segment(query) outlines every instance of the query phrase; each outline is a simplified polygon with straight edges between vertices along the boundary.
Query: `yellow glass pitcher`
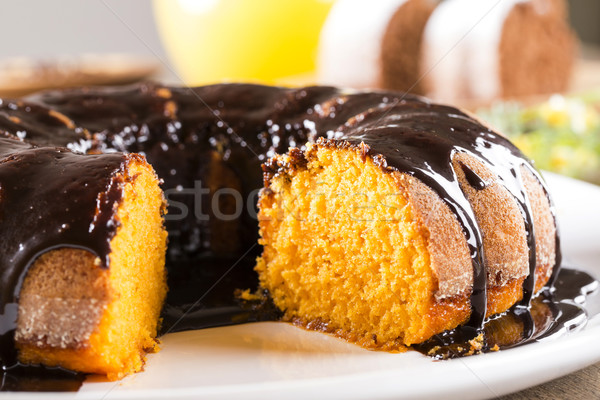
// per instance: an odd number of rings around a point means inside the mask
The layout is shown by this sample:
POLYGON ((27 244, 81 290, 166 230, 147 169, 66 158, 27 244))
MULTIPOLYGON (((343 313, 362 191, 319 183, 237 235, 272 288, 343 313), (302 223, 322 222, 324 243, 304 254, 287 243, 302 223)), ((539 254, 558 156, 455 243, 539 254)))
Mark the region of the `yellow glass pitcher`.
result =
POLYGON ((154 0, 154 11, 159 31, 168 54, 185 83, 192 85, 239 81, 272 84, 310 84, 314 73, 319 33, 334 0, 154 0))

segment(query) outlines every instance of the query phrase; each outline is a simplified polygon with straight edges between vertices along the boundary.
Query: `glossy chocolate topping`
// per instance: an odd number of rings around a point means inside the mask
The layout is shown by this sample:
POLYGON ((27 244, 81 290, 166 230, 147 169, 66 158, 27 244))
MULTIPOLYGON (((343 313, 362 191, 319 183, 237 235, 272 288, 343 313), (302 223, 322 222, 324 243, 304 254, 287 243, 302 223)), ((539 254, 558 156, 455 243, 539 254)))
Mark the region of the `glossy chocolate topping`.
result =
MULTIPOLYGON (((235 273, 230 266, 244 254, 247 261, 233 264, 247 283, 256 281, 252 271, 254 255, 258 254, 255 200, 264 180, 260 166, 271 156, 322 138, 365 148, 368 154, 385 170, 395 170, 412 175, 431 187, 448 206, 462 226, 471 251, 474 274, 471 326, 480 328, 486 312, 486 275, 481 232, 470 204, 459 184, 452 160, 458 152, 466 153, 480 161, 497 176, 519 205, 524 218, 530 255, 529 262, 530 273, 524 284, 524 305, 529 304, 535 283, 536 254, 533 222, 521 172, 523 168, 532 172, 543 183, 529 162, 508 140, 480 124, 477 120, 455 108, 432 104, 418 97, 386 92, 346 92, 330 87, 288 89, 242 84, 218 85, 195 88, 172 88, 149 83, 121 88, 78 89, 48 92, 17 102, 4 101, 0 106, 0 130, 30 142, 43 144, 56 143, 78 151, 92 153, 130 152, 144 154, 162 179, 169 204, 167 227, 169 234, 168 264, 170 289, 168 303, 178 296, 177 284, 188 281, 190 270, 208 269, 220 260, 227 266, 218 272, 235 273), (222 188, 240 191, 245 202, 239 211, 221 192, 222 188), (234 218, 216 218, 217 211, 234 218)), ((54 193, 60 193, 69 178, 71 191, 44 212, 49 233, 42 244, 32 241, 30 227, 23 220, 21 236, 15 237, 14 244, 24 243, 33 254, 53 246, 67 244, 91 249, 102 259, 107 253, 97 236, 105 242, 110 235, 105 231, 98 235, 83 234, 93 221, 93 208, 72 212, 73 207, 89 207, 88 201, 75 202, 85 194, 101 192, 109 188, 111 172, 119 169, 123 159, 119 154, 89 157, 49 149, 43 150, 20 144, 33 161, 40 156, 49 167, 41 167, 32 161, 18 176, 29 176, 36 182, 59 182, 58 187, 40 187, 39 195, 46 200, 54 193), (72 175, 63 164, 76 161, 80 169, 89 166, 92 177, 99 165, 107 165, 97 179, 87 182, 99 191, 78 191, 87 173, 72 175), (68 233, 55 233, 64 222, 68 227, 68 233)), ((29 259, 13 248, 2 254, 19 254, 18 263, 3 264, 3 282, 20 277, 29 259)), ((462 164, 468 183, 476 189, 483 189, 487 183, 462 164)), ((4 303, 14 305, 17 283, 8 289, 4 303)), ((105 221, 94 226, 99 230, 111 230, 115 227, 105 221)), ((25 218, 22 204, 13 215, 25 218)), ((210 289, 219 280, 205 279, 210 289)), ((105 204, 113 204, 116 199, 111 196, 105 204)), ((16 177, 8 175, 3 185, 16 177)), ((206 278, 207 271, 195 273, 206 278)), ((561 261, 557 253, 556 266, 561 261)))
POLYGON ((19 100, 6 100, 0 99, 0 132, 7 134, 11 134, 21 139, 25 139, 38 145, 70 147, 83 153, 89 149, 89 136, 88 132, 81 128, 76 126, 69 118, 55 110, 51 110, 39 105, 19 100))
POLYGON ((122 193, 122 182, 117 174, 123 171, 126 156, 121 154, 89 155, 74 154, 66 148, 48 147, 37 147, 9 138, 0 138, 0 234, 2 238, 0 250, 0 360, 3 368, 9 368, 16 363, 15 352, 12 344, 16 322, 19 291, 28 268, 39 255, 54 248, 69 247, 86 249, 98 256, 101 266, 109 267, 110 242, 118 225, 116 218, 116 208, 120 202, 122 193))

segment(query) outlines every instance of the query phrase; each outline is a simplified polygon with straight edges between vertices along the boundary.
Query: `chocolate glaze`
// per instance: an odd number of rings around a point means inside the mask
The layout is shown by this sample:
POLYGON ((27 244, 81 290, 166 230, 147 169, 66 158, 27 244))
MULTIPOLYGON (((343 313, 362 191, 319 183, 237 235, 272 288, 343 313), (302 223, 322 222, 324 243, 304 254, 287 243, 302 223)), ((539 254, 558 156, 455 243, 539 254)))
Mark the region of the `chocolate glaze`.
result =
MULTIPOLYGON (((543 182, 530 163, 508 140, 482 125, 475 119, 454 107, 432 104, 419 97, 387 92, 346 92, 330 87, 288 89, 242 84, 218 85, 195 88, 171 88, 151 83, 119 88, 87 88, 46 92, 17 102, 3 101, 0 105, 0 130, 26 141, 43 144, 56 143, 80 152, 95 153, 133 152, 145 155, 163 180, 170 206, 167 221, 170 242, 166 261, 170 271, 170 287, 167 314, 186 302, 181 299, 177 285, 185 286, 190 280, 172 278, 195 271, 207 283, 214 269, 226 273, 241 287, 256 286, 256 276, 252 273, 253 259, 258 253, 255 201, 257 191, 262 187, 263 176, 260 165, 273 155, 318 139, 358 146, 384 170, 407 173, 423 181, 446 203, 462 226, 470 249, 474 272, 470 326, 475 332, 482 327, 486 310, 486 271, 481 232, 470 204, 459 183, 451 160, 458 153, 467 153, 484 164, 513 196, 521 209, 527 234, 530 274, 524 285, 523 307, 527 308, 533 295, 536 263, 534 228, 528 200, 521 175, 523 168, 533 172, 543 186, 543 182), (229 221, 216 220, 210 206, 215 200, 215 189, 236 188, 250 203, 245 203, 240 217, 229 221), (232 264, 237 259, 236 268, 223 270, 212 266, 232 264), (199 188, 199 184, 210 189, 208 193, 199 190, 190 195, 190 188, 199 188)), ((467 182, 478 190, 486 183, 463 166, 467 182)), ((108 253, 80 236, 83 243, 72 244, 91 249, 102 258, 108 253)), ((221 280, 212 294, 226 294, 224 304, 231 304, 231 287, 220 289, 221 280)), ((107 163, 116 168, 123 156, 115 154, 92 160, 111 160, 107 163)), ((39 246, 38 251, 67 243, 65 234, 55 237, 52 246, 39 246)), ((90 225, 87 211, 76 214, 86 216, 77 227, 90 225)), ((93 184, 98 188, 107 188, 101 179, 93 184)), ((8 303, 16 301, 15 284, 8 303)), ((272 173, 267 165, 265 180, 272 173)), ((556 261, 561 260, 557 245, 556 261)), ((114 229, 100 224, 99 229, 114 229)))
POLYGON ((58 146, 67 147, 84 152, 90 148, 90 135, 85 129, 78 127, 66 116, 58 112, 30 102, 5 100, 0 99, 0 132, 6 135, 7 133, 34 143, 40 146, 45 145, 53 147, 58 146))
POLYGON ((194 88, 167 88, 152 84, 146 84, 116 89, 86 89, 52 92, 33 97, 30 101, 60 112, 92 134, 92 140, 88 144, 91 152, 124 151, 144 154, 163 180, 170 206, 166 224, 169 235, 168 261, 175 263, 213 256, 241 255, 257 241, 254 201, 243 208, 241 217, 226 224, 215 220, 210 207, 216 187, 211 188, 211 193, 188 193, 190 188, 210 186, 210 174, 218 163, 224 174, 234 176, 226 186, 240 191, 245 199, 262 186, 260 165, 269 155, 287 151, 288 147, 301 145, 315 136, 315 129, 323 129, 323 123, 313 126, 318 119, 327 122, 333 128, 343 122, 329 122, 329 118, 311 110, 316 104, 335 95, 336 90, 331 88, 316 88, 298 91, 251 85, 222 85, 194 88), (196 215, 181 219, 173 219, 182 213, 181 208, 196 215), (198 217, 196 202, 201 204, 201 214, 210 216, 209 220, 198 217), (227 235, 218 231, 228 224, 227 235), (308 111, 313 116, 310 120, 303 117, 308 111))
MULTIPOLYGON (((456 108, 432 104, 418 97, 381 92, 345 93, 332 87, 315 87, 299 89, 284 89, 252 85, 219 85, 196 88, 167 88, 151 83, 116 89, 81 89, 49 92, 30 98, 21 107, 31 103, 37 106, 34 113, 43 113, 44 106, 55 115, 67 116, 65 126, 70 130, 61 137, 70 137, 72 131, 82 132, 77 137, 80 147, 92 152, 126 151, 144 153, 165 183, 165 190, 196 187, 198 181, 207 182, 216 162, 234 177, 230 185, 239 187, 245 197, 261 187, 260 164, 272 155, 323 137, 358 145, 364 141, 370 154, 384 169, 401 171, 415 176, 433 189, 455 214, 463 227, 472 255, 474 271, 472 326, 481 325, 485 314, 486 276, 481 233, 470 205, 458 182, 451 161, 456 152, 468 153, 485 164, 512 194, 523 212, 530 249, 530 270, 535 271, 535 241, 528 201, 520 174, 521 166, 534 171, 529 162, 508 140, 483 126, 476 120, 456 108)), ((240 255, 256 243, 256 223, 252 216, 252 207, 244 207, 241 218, 231 223, 226 235, 220 235, 217 228, 225 224, 195 217, 167 221, 170 239, 168 264, 208 257, 220 258, 224 255, 240 255)), ((199 195, 203 207, 196 207, 197 198, 168 192, 172 216, 177 214, 173 204, 180 204, 189 210, 205 210, 212 201, 212 192, 199 195)), ((524 303, 528 303, 533 291, 535 274, 530 274, 531 279, 526 280, 524 303)), ((29 129, 24 125, 20 135, 35 140, 43 129, 29 129)))
POLYGON ((125 156, 121 154, 93 155, 74 154, 66 148, 50 147, 36 147, 11 138, 0 138, 0 232, 1 238, 0 250, 0 362, 4 371, 16 365, 16 354, 13 343, 17 312, 17 305, 20 288, 28 268, 39 255, 49 250, 60 247, 69 247, 86 249, 97 255, 103 267, 107 268, 109 263, 110 241, 115 234, 118 223, 116 219, 116 207, 120 203, 122 183, 116 175, 123 171, 125 156))
POLYGON ((470 186, 477 190, 481 190, 485 189, 488 185, 480 176, 471 169, 461 162, 458 162, 464 174, 466 179, 470 186))

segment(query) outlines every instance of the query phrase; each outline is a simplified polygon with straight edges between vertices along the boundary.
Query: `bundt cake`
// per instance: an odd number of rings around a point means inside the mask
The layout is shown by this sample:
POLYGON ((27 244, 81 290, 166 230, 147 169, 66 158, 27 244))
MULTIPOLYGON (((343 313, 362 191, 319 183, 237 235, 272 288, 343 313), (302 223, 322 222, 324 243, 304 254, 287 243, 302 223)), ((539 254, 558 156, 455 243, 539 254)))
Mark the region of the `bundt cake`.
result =
POLYGON ((9 137, 0 138, 0 230, 3 236, 1 258, 0 303, 1 341, 0 360, 4 371, 21 365, 40 364, 85 372, 104 374, 113 379, 141 369, 145 353, 155 348, 159 314, 167 291, 164 258, 166 247, 166 232, 163 226, 164 198, 155 172, 142 156, 115 154, 89 155, 76 154, 65 148, 34 146, 9 137))
POLYGON ((363 88, 382 88, 407 91, 425 95, 434 100, 448 102, 488 102, 496 98, 511 98, 566 91, 568 86, 575 55, 575 38, 568 25, 566 7, 564 0, 510 0, 497 2, 492 0, 387 0, 368 4, 357 0, 340 0, 334 5, 322 31, 319 48, 318 77, 320 83, 363 88))
MULTIPOLYGON (((258 282, 288 319, 318 329, 331 329, 365 346, 395 349, 464 323, 479 327, 485 316, 500 313, 519 301, 525 304, 546 283, 560 261, 551 206, 542 182, 530 163, 507 140, 458 109, 433 104, 421 98, 394 92, 349 92, 332 87, 282 88, 242 84, 179 88, 149 83, 119 88, 84 88, 47 92, 16 102, 4 101, 0 108, 0 130, 21 140, 3 139, 12 153, 45 154, 57 162, 33 163, 13 176, 30 176, 47 184, 55 174, 57 185, 38 186, 30 195, 45 201, 60 196, 43 215, 75 219, 67 228, 23 221, 11 244, 28 243, 26 234, 43 228, 50 232, 39 236, 50 253, 24 252, 23 263, 2 263, 3 276, 24 274, 28 260, 36 256, 19 293, 14 281, 4 301, 11 304, 0 317, 4 328, 13 329, 22 360, 118 376, 141 367, 140 349, 152 346, 157 314, 165 291, 162 258, 165 237, 160 218, 163 202, 155 177, 141 156, 145 156, 161 178, 169 206, 166 224, 169 235, 167 263, 170 279, 182 271, 186 285, 193 272, 204 278, 211 290, 227 275, 245 273, 239 288, 250 288, 258 282), (74 319, 56 318, 62 324, 48 326, 48 313, 35 312, 45 306, 76 313, 74 319), (46 146, 56 142, 84 155, 48 147, 32 147, 26 141, 46 146), (101 248, 86 228, 102 226, 101 248), (81 177, 66 189, 85 193, 85 199, 61 188, 72 176, 81 177), (106 218, 94 219, 94 209, 108 203, 106 218), (255 202, 264 183, 259 202, 260 250, 255 202), (100 322, 69 325, 85 316, 100 322), (17 297, 20 309, 16 327, 12 321, 17 297), (68 301, 55 297, 70 287, 68 301), (86 165, 107 165, 93 173, 86 165), (96 269, 72 267, 91 263, 96 269), (58 229, 68 229, 70 241, 58 229)), ((27 207, 22 205, 8 214, 11 228, 27 207)), ((179 281, 170 281, 170 294, 179 295, 179 281)), ((221 297, 234 298, 231 289, 221 297)))

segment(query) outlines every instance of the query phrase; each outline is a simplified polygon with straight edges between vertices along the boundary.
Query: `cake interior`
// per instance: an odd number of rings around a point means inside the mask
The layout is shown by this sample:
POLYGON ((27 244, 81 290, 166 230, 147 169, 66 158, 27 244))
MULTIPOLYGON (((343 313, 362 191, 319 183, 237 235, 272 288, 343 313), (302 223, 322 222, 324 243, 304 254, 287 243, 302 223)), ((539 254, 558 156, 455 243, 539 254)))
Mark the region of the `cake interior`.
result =
POLYGON ((117 211, 118 229, 110 244, 111 249, 109 269, 102 268, 99 258, 86 250, 70 248, 59 248, 46 253, 37 259, 28 272, 20 294, 18 328, 15 336, 20 362, 62 367, 83 372, 105 374, 110 379, 117 379, 142 369, 146 352, 156 349, 157 323, 167 289, 164 262, 167 234, 163 227, 164 199, 155 174, 151 167, 140 158, 131 158, 123 176, 114 178, 123 181, 123 197, 117 211))
POLYGON ((427 230, 415 217, 411 206, 392 173, 386 173, 369 158, 364 159, 356 148, 339 148, 309 145, 302 163, 283 155, 282 163, 296 166, 274 176, 260 198, 259 222, 264 252, 257 264, 261 285, 269 291, 276 305, 285 312, 285 318, 315 328, 333 332, 365 347, 401 350, 403 346, 418 343, 437 333, 461 323, 469 314, 468 298, 452 302, 437 301, 433 295, 439 285, 431 267, 427 230))

